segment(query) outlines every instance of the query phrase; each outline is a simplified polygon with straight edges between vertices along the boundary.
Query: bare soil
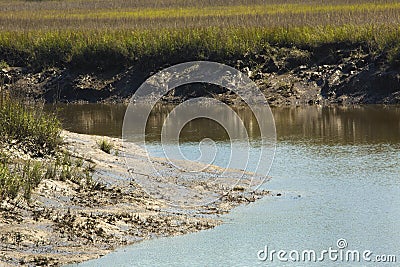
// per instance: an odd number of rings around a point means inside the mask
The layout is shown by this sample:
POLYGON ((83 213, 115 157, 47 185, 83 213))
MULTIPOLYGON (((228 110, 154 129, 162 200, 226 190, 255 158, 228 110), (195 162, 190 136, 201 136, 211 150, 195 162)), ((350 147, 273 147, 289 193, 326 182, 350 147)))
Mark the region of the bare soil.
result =
MULTIPOLYGON (((339 43, 329 44, 314 48, 278 47, 271 47, 263 53, 253 54, 249 53, 238 58, 226 60, 225 64, 232 66, 246 74, 260 87, 271 106, 315 104, 400 104, 400 83, 399 66, 394 65, 389 62, 385 53, 370 51, 367 46, 339 43)), ((43 99, 46 103, 63 102, 126 102, 143 82, 154 73, 168 66, 153 67, 155 69, 143 69, 140 63, 130 66, 122 66, 117 69, 82 69, 70 67, 56 67, 37 70, 21 67, 11 67, 0 70, 0 84, 4 89, 19 93, 34 99, 43 99)), ((173 89, 164 99, 165 102, 181 102, 188 98, 202 96, 212 96, 222 100, 227 103, 234 104, 240 101, 236 95, 222 88, 196 85, 173 89)))

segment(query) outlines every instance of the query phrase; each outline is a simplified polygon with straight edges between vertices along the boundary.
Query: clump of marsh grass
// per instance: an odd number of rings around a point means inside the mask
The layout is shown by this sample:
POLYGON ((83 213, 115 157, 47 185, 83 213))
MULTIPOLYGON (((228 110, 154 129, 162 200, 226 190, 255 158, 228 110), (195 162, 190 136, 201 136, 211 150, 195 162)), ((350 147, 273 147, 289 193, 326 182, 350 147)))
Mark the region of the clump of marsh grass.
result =
POLYGON ((16 144, 26 151, 30 151, 34 155, 41 156, 53 153, 57 148, 61 144, 62 140, 60 136, 61 132, 61 124, 54 114, 49 114, 43 111, 43 108, 36 105, 32 106, 25 105, 22 100, 18 100, 3 93, 0 97, 0 140, 4 143, 11 143, 16 144))
POLYGON ((100 149, 104 152, 108 154, 110 154, 112 149, 113 149, 113 145, 112 142, 105 140, 107 139, 103 139, 99 141, 98 140, 97 144, 100 149))
POLYGON ((5 163, 5 162, 0 163, 0 200, 10 199, 14 199, 21 193, 23 198, 26 200, 30 200, 32 190, 37 187, 43 178, 43 171, 42 164, 36 161, 32 161, 28 160, 30 161, 15 163, 9 162, 5 163))
MULTIPOLYGON (((28 160, 28 161, 0 163, 0 202, 9 199, 13 200, 20 197, 27 201, 31 200, 32 191, 39 185, 42 180, 47 179, 66 181, 70 181, 78 185, 82 188, 92 188, 95 184, 92 174, 93 170, 93 166, 89 163, 78 167, 74 164, 69 165, 61 160, 57 160, 46 162, 28 160)), ((68 152, 63 152, 60 154, 67 153, 68 152)))
MULTIPOLYGON (((266 46, 291 47, 305 48, 311 50, 324 44, 343 43, 358 45, 367 45, 371 50, 386 51, 399 43, 400 30, 396 25, 366 24, 359 25, 349 24, 339 25, 272 27, 237 27, 223 28, 211 26, 204 26, 193 28, 163 28, 155 30, 140 29, 136 30, 112 29, 102 31, 93 29, 81 30, 66 30, 42 32, 10 32, 6 31, 0 32, 0 51, 6 51, 8 64, 20 64, 33 67, 54 66, 58 67, 63 66, 80 69, 97 68, 103 69, 128 66, 134 66, 144 69, 191 60, 211 60, 223 62, 238 58, 249 53, 263 53, 266 46)), ((394 59, 398 56, 395 52, 394 59)))
POLYGON ((89 188, 95 186, 92 176, 94 168, 92 164, 86 162, 82 159, 76 159, 67 151, 62 148, 61 125, 57 118, 52 114, 45 113, 41 107, 31 107, 24 104, 22 100, 17 99, 1 93, 0 98, 0 201, 4 201, 22 198, 27 201, 30 201, 32 192, 40 183, 43 179, 49 179, 73 182, 83 188, 89 188), (16 146, 19 152, 15 155, 15 150, 12 149, 16 146))
POLYGON ((4 60, 0 60, 0 69, 5 69, 9 67, 8 63, 4 60))
POLYGON ((7 165, 5 164, 0 164, 0 200, 3 200, 8 198, 12 199, 16 198, 20 189, 21 185, 21 177, 17 174, 15 174, 11 173, 7 165))

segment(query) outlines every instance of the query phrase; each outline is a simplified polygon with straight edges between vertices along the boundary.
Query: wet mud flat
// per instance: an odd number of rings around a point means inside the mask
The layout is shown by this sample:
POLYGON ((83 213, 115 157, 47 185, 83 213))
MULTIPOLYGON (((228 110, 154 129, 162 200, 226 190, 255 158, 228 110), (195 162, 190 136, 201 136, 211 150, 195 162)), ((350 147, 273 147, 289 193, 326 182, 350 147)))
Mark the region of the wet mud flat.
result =
MULTIPOLYGON (((3 202, 0 207, 0 262, 2 266, 24 265, 29 266, 58 266, 97 258, 110 252, 119 247, 152 238, 179 235, 212 228, 224 222, 219 216, 239 205, 252 202, 271 192, 265 191, 251 191, 245 190, 248 181, 244 180, 236 184, 232 190, 212 180, 198 181, 193 180, 183 185, 181 195, 182 202, 177 206, 172 206, 152 195, 157 191, 149 193, 137 183, 135 177, 151 175, 152 170, 148 166, 148 158, 145 152, 139 147, 116 138, 78 134, 64 131, 65 148, 76 158, 80 158, 93 164, 95 186, 85 189, 72 182, 47 179, 42 181, 34 191, 30 202, 19 200, 3 202), (217 197, 215 202, 205 205, 187 206, 183 204, 187 195, 193 196, 192 201, 208 195, 217 197), (109 154, 99 149, 98 141, 107 139, 114 147, 109 154), (135 166, 134 170, 126 167, 126 157, 130 166, 135 166)), ((161 159, 151 159, 170 176, 156 177, 158 190, 166 190, 175 181, 169 177, 181 175, 174 173, 169 165, 161 159)), ((210 171, 214 171, 218 168, 214 166, 210 171)))

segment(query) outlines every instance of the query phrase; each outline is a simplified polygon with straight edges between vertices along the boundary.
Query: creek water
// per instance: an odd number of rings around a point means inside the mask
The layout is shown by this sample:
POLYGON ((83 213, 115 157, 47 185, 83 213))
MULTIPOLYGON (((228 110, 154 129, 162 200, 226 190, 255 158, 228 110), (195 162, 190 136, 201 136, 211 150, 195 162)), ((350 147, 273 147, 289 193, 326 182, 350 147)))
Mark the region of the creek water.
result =
MULTIPOLYGON (((394 261, 393 254, 397 263, 386 263, 385 266, 399 266, 400 256, 400 106, 310 107, 273 108, 277 132, 277 148, 270 174, 273 178, 262 186, 282 196, 268 196, 254 203, 239 207, 223 217, 225 223, 213 229, 177 237, 153 239, 119 249, 101 258, 71 266, 311 266, 377 266, 377 261, 384 259, 394 261), (316 262, 307 260, 307 254, 302 259, 302 253, 307 250, 316 251, 316 262), (351 257, 343 256, 350 250, 360 252, 360 261, 353 261, 351 257), (331 255, 320 253, 331 248, 338 251, 338 259, 331 255), (277 254, 270 255, 271 250, 288 252, 280 261, 277 254), (264 257, 267 246, 269 257, 264 261, 258 259, 264 257), (372 251, 365 259, 362 254, 366 251, 372 251), (292 251, 299 251, 299 258, 292 251), (338 239, 346 239, 341 241, 339 250, 338 239), (319 261, 322 254, 324 259, 319 261)), ((60 105, 59 115, 66 129, 82 133, 115 136, 120 136, 125 105, 88 105, 60 105)), ((181 147, 188 153, 196 153, 198 141, 205 137, 214 139, 221 154, 229 153, 230 148, 226 133, 209 120, 199 119, 188 124, 181 132, 181 147)), ((163 121, 172 107, 168 106, 161 106, 151 114, 147 124, 149 148, 155 156, 161 152, 157 141, 163 121)), ((254 119, 249 110, 239 108, 238 114, 245 122, 250 137, 256 141, 259 134, 253 123, 254 119)))

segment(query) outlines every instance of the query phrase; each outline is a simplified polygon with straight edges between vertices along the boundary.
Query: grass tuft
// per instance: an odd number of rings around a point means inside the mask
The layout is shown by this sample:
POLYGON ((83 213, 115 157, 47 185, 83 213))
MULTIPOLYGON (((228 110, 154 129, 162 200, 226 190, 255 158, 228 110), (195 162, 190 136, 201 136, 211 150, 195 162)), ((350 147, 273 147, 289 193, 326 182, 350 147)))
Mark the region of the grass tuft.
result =
POLYGON ((111 152, 112 147, 113 149, 113 144, 110 142, 104 139, 101 140, 97 142, 99 148, 104 152, 110 154, 111 152))
POLYGON ((58 119, 53 114, 49 114, 43 111, 43 108, 36 105, 32 106, 25 105, 22 101, 11 97, 6 94, 0 94, 0 141, 4 143, 15 144, 27 151, 31 151, 34 156, 41 156, 53 153, 57 147, 61 144, 62 140, 60 136, 61 132, 61 125, 58 119))
POLYGON ((9 68, 9 66, 5 60, 0 60, 0 71, 1 69, 5 69, 9 68))
POLYGON ((12 200, 20 197, 30 202, 32 192, 40 183, 44 179, 49 179, 65 181, 71 181, 84 188, 90 187, 95 185, 92 178, 93 165, 84 161, 83 159, 75 159, 69 153, 61 148, 62 140, 60 135, 61 131, 60 123, 53 114, 45 113, 41 107, 25 105, 21 100, 13 98, 6 94, 1 94, 0 100, 0 201, 12 200))

